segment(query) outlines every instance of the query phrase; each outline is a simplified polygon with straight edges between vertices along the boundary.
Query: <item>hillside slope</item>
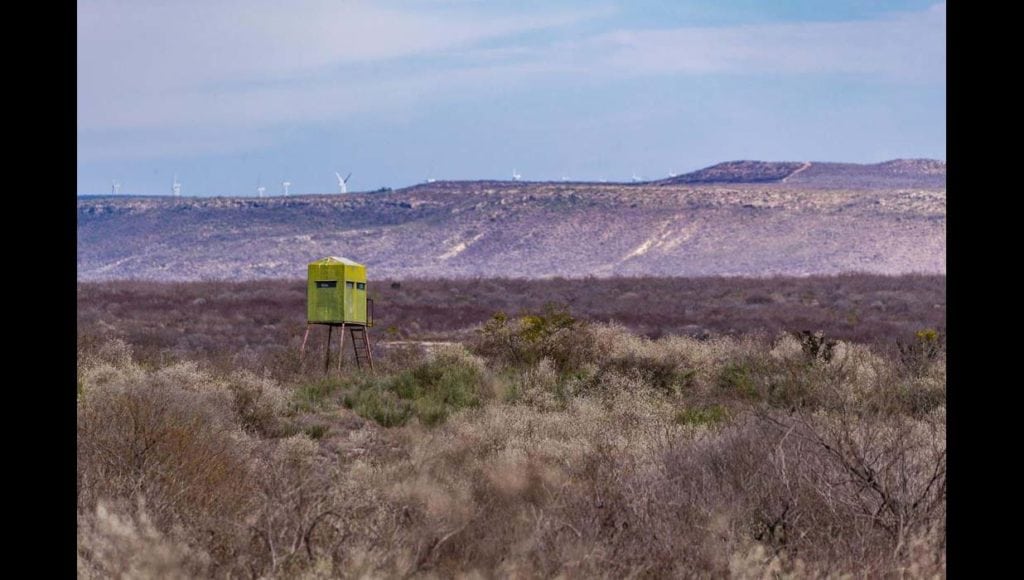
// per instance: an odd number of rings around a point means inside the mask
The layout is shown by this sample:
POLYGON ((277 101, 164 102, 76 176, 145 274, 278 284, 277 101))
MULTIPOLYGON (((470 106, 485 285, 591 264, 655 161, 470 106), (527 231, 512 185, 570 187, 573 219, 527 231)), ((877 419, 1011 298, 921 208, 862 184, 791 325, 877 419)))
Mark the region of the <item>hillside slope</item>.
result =
POLYGON ((927 159, 898 159, 874 164, 864 164, 821 162, 784 162, 738 161, 725 162, 693 172, 655 182, 666 185, 741 183, 785 183, 799 187, 850 189, 933 188, 945 189, 946 177, 946 164, 942 161, 927 159))
POLYGON ((306 262, 328 255, 341 255, 366 263, 375 277, 522 277, 642 275, 802 275, 860 271, 890 274, 909 272, 945 273, 945 187, 928 188, 819 186, 826 182, 836 184, 858 174, 846 164, 818 167, 813 164, 797 174, 792 172, 775 183, 698 184, 694 185, 490 182, 434 182, 388 193, 304 196, 284 198, 80 198, 78 204, 78 279, 85 280, 128 278, 167 280, 304 277, 306 262))

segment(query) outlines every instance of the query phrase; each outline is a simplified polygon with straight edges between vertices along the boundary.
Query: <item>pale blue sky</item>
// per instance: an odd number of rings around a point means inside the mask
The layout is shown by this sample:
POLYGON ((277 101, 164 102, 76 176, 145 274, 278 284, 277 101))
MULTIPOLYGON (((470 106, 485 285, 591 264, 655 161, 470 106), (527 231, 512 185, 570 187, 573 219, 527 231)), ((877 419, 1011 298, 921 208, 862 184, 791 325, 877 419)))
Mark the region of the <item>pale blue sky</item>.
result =
POLYGON ((289 179, 291 194, 336 192, 334 172, 351 173, 350 191, 405 186, 427 179, 508 179, 515 168, 527 180, 629 180, 634 173, 649 180, 733 159, 875 162, 900 157, 945 158, 945 4, 926 1, 633 0, 628 2, 509 0, 426 0, 402 2, 221 0, 128 1, 78 0, 78 194, 106 194, 119 179, 122 194, 169 194, 176 173, 184 195, 255 195, 258 181, 273 195, 289 179))

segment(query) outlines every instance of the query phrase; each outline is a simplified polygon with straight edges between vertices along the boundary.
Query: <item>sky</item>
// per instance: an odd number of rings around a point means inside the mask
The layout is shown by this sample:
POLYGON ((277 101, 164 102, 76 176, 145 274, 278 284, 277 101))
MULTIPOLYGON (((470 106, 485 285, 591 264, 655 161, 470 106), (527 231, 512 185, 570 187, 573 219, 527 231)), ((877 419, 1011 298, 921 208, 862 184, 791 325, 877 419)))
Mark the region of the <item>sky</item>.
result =
POLYGON ((510 179, 515 170, 526 180, 604 180, 657 179, 729 160, 876 162, 897 158, 946 158, 946 3, 906 0, 632 0, 628 1, 456 0, 363 1, 353 0, 149 0, 78 0, 77 13, 77 194, 109 194, 116 179, 121 195, 169 195, 176 175, 185 196, 234 195, 280 194, 287 179, 291 195, 338 192, 336 173, 350 174, 349 192, 402 187, 432 179, 510 179))

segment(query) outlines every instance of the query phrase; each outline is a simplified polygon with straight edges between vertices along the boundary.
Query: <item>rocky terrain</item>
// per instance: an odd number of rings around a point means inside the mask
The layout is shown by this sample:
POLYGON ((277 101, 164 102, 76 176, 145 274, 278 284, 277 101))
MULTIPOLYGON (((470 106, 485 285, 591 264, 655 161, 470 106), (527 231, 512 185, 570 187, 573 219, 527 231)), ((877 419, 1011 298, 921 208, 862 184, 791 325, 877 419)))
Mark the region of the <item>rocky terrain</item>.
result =
POLYGON ((683 276, 722 275, 810 275, 855 271, 887 274, 945 272, 945 163, 927 160, 899 160, 876 164, 730 162, 668 180, 636 184, 462 181, 432 182, 390 192, 262 198, 83 197, 78 200, 78 280, 136 279, 175 280, 304 277, 306 262, 330 255, 345 256, 368 265, 375 277, 568 277, 634 275, 683 276))

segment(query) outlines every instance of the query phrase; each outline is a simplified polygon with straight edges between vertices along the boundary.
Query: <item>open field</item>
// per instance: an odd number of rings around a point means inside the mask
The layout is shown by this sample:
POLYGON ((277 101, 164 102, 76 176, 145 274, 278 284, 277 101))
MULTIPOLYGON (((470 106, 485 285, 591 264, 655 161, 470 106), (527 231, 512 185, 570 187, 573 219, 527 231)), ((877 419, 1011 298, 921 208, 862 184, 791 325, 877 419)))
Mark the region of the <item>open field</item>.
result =
MULTIPOLYGON (((728 334, 735 336, 759 332, 774 336, 783 331, 824 331, 829 337, 891 346, 897 338, 907 339, 923 328, 945 328, 945 277, 937 275, 844 275, 801 278, 639 278, 516 280, 511 279, 371 281, 369 291, 376 304, 375 340, 463 341, 499 310, 513 316, 522 310, 538 310, 550 301, 567 306, 576 317, 596 322, 616 322, 643 336, 654 337, 671 334, 701 337, 728 334)), ((145 360, 247 356, 247 367, 260 367, 259 357, 297 350, 305 327, 305 281, 268 280, 242 283, 220 282, 175 283, 131 282, 79 283, 78 318, 80 342, 112 337, 127 340, 145 360)))
POLYGON ((943 276, 853 276, 761 279, 460 280, 371 281, 371 293, 377 301, 377 372, 324 376, 319 351, 301 365, 295 355, 304 325, 304 285, 301 281, 172 283, 111 282, 79 284, 78 477, 79 577, 334 577, 740 577, 935 576, 945 572, 945 281, 943 276), (422 341, 455 343, 421 350, 422 341))

